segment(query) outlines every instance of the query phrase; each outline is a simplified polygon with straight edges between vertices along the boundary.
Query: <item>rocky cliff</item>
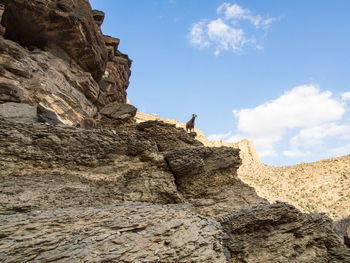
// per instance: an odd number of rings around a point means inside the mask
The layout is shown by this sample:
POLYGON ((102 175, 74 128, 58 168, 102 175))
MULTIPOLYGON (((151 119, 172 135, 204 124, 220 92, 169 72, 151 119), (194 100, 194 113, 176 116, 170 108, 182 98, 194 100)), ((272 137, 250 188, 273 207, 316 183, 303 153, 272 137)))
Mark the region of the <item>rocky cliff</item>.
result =
POLYGON ((5 5, 0 40, 1 81, 0 102, 0 262, 241 262, 350 262, 350 253, 334 230, 331 220, 326 215, 304 214, 286 203, 271 204, 256 194, 255 190, 237 178, 237 171, 242 163, 238 149, 233 147, 207 147, 175 125, 156 120, 138 123, 133 117, 137 110, 130 105, 123 104, 130 71, 131 61, 117 50, 119 39, 102 36, 100 26, 104 18, 103 12, 92 11, 88 1, 80 0, 10 0, 0 0, 5 5), (71 126, 86 116, 91 116, 98 111, 100 116, 96 124, 86 128, 71 126))
POLYGON ((114 101, 126 102, 126 90, 129 83, 131 60, 125 55, 118 51, 119 40, 108 36, 103 36, 99 27, 102 23, 103 12, 94 16, 88 0, 1 0, 0 3, 5 7, 2 17, 3 36, 0 40, 0 102, 6 102, 23 103, 39 107, 40 111, 51 112, 56 122, 72 125, 77 123, 85 117, 93 116, 102 107, 114 101))

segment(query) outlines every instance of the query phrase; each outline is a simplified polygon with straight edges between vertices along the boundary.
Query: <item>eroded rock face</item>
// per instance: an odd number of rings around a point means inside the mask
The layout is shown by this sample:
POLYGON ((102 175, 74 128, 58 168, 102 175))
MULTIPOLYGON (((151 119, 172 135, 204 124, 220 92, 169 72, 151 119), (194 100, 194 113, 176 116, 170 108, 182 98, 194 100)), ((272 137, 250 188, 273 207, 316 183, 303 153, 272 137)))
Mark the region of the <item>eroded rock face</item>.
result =
POLYGON ((194 146, 190 147, 185 147, 166 152, 165 157, 175 177, 178 190, 187 200, 191 200, 195 207, 195 211, 208 216, 216 216, 226 213, 240 210, 247 205, 266 202, 267 201, 257 196, 254 189, 243 183, 237 177, 237 169, 241 164, 241 160, 239 156, 239 149, 228 147, 215 147, 194 146))
POLYGON ((12 41, 0 37, 0 78, 0 99, 4 102, 20 102, 29 104, 34 106, 40 103, 45 107, 55 112, 62 123, 73 125, 85 116, 89 116, 94 115, 98 108, 92 103, 97 101, 99 93, 99 87, 89 73, 85 72, 76 64, 70 64, 69 60, 61 59, 49 52, 37 49, 32 52, 24 48, 12 41))
POLYGON ((0 258, 1 262, 22 262, 32 260, 43 262, 53 261, 88 262, 213 262, 222 263, 227 262, 221 240, 221 228, 219 223, 198 215, 194 215, 187 211, 184 205, 165 206, 145 204, 126 204, 122 206, 112 206, 97 208, 84 208, 49 211, 39 211, 34 213, 15 216, 1 216, 0 233, 1 237, 0 244, 1 249, 0 258))
POLYGON ((240 163, 238 150, 228 147, 210 148, 197 145, 183 129, 156 121, 146 123, 85 130, 72 127, 38 124, 16 123, 0 118, 0 242, 0 260, 20 261, 33 259, 41 261, 57 260, 77 261, 142 262, 248 262, 348 262, 349 254, 332 228, 331 222, 326 217, 317 215, 304 215, 293 207, 283 204, 271 205, 256 195, 255 191, 236 178, 237 167, 240 163), (169 151, 159 151, 159 141, 169 151), (172 206, 156 205, 176 203, 172 206), (155 131, 163 131, 157 137, 155 131), (182 148, 176 148, 176 141, 182 148))
POLYGON ((119 39, 103 36, 100 28, 105 14, 98 10, 92 11, 88 0, 51 0, 47 1, 37 0, 0 0, 0 20, 7 29, 3 39, 0 33, 0 103, 9 102, 25 103, 34 106, 39 105, 47 111, 52 111, 57 117, 58 121, 52 123, 63 123, 69 125, 76 125, 84 118, 94 116, 98 110, 115 101, 122 103, 126 102, 126 90, 129 84, 131 61, 127 56, 118 51, 119 39))
POLYGON ((237 262, 256 263, 260 262, 269 263, 273 263, 277 262, 284 263, 317 262, 350 262, 350 251, 342 244, 340 239, 334 231, 332 222, 327 216, 318 214, 303 214, 292 206, 282 203, 270 205, 259 205, 255 206, 236 214, 228 215, 218 219, 224 230, 228 235, 225 240, 225 244, 229 251, 231 258, 228 262, 237 262))
POLYGON ((130 66, 131 68, 131 61, 128 56, 120 52, 118 48, 120 41, 119 39, 108 36, 103 36, 108 50, 108 60, 105 73, 99 83, 101 91, 100 95, 98 100, 100 105, 106 105, 112 102, 116 101, 122 103, 126 103, 126 90, 129 85, 129 79, 131 75, 130 66))
POLYGON ((107 50, 102 37, 95 23, 90 5, 88 0, 0 0, 6 6, 2 23, 6 29, 5 38, 9 39, 28 47, 32 46, 44 49, 49 48, 51 42, 62 49, 77 63, 86 71, 91 73, 96 81, 100 80, 105 71, 107 59, 107 50))

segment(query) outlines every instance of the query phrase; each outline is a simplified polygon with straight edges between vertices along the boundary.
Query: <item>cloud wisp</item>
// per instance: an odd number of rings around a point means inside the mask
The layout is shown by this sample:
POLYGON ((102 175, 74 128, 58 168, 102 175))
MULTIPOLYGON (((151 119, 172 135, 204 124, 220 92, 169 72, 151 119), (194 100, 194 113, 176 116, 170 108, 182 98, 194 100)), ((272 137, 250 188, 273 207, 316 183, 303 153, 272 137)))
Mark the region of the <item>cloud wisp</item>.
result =
POLYGON ((279 19, 268 17, 265 18, 260 15, 253 15, 251 11, 236 4, 231 4, 225 2, 217 8, 217 12, 218 18, 212 20, 204 19, 193 24, 190 30, 188 37, 191 44, 202 49, 211 47, 215 49, 214 54, 218 55, 223 51, 232 51, 236 53, 242 52, 243 48, 250 45, 258 49, 262 48, 257 42, 256 38, 253 34, 249 35, 247 34, 247 30, 243 27, 242 22, 246 21, 253 26, 256 31, 261 30, 266 31, 270 25, 279 19))
POLYGON ((349 154, 343 146, 350 144, 350 120, 346 118, 348 93, 342 94, 342 99, 335 99, 331 91, 323 91, 316 85, 304 85, 293 88, 276 99, 264 103, 254 108, 235 110, 233 111, 234 117, 238 120, 237 133, 227 133, 225 137, 218 134, 210 136, 212 140, 216 138, 224 139, 230 141, 236 141, 239 139, 247 138, 253 141, 256 146, 261 157, 270 157, 283 155, 289 158, 294 158, 309 157, 319 153, 320 149, 325 155, 326 153, 349 154))

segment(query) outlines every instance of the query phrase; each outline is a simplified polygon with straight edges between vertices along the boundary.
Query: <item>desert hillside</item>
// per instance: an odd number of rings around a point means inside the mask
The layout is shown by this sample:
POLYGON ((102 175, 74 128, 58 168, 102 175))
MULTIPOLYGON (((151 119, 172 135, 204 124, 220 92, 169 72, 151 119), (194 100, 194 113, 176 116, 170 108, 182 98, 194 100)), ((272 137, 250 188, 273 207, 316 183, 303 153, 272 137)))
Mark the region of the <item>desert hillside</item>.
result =
POLYGON ((304 212, 310 212, 325 213, 335 220, 341 219, 350 215, 350 155, 341 157, 328 159, 312 163, 303 163, 291 166, 275 167, 264 165, 257 166, 255 170, 243 165, 239 170, 239 177, 244 181, 255 188, 258 194, 270 201, 281 200, 294 205, 304 212))

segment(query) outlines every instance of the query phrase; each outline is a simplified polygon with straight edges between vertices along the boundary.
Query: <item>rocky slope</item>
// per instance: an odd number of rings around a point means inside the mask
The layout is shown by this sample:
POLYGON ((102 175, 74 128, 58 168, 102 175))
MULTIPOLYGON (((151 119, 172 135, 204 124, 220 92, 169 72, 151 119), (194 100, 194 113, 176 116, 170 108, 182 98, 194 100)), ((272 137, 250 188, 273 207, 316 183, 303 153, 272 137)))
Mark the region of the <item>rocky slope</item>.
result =
POLYGON ((331 220, 325 215, 308 215, 285 203, 271 204, 257 195, 254 189, 237 178, 237 171, 242 163, 238 149, 233 147, 207 147, 175 125, 155 120, 138 123, 132 118, 137 110, 133 106, 125 104, 125 90, 129 81, 131 61, 117 50, 119 40, 103 36, 99 27, 105 18, 102 12, 92 11, 88 0, 0 0, 5 6, 0 41, 1 80, 0 103, 0 262, 242 262, 350 262, 350 253, 334 230, 331 220), (97 124, 88 129, 71 126, 85 117, 97 113, 101 114, 97 124), (18 27, 18 34, 13 30, 18 27))

